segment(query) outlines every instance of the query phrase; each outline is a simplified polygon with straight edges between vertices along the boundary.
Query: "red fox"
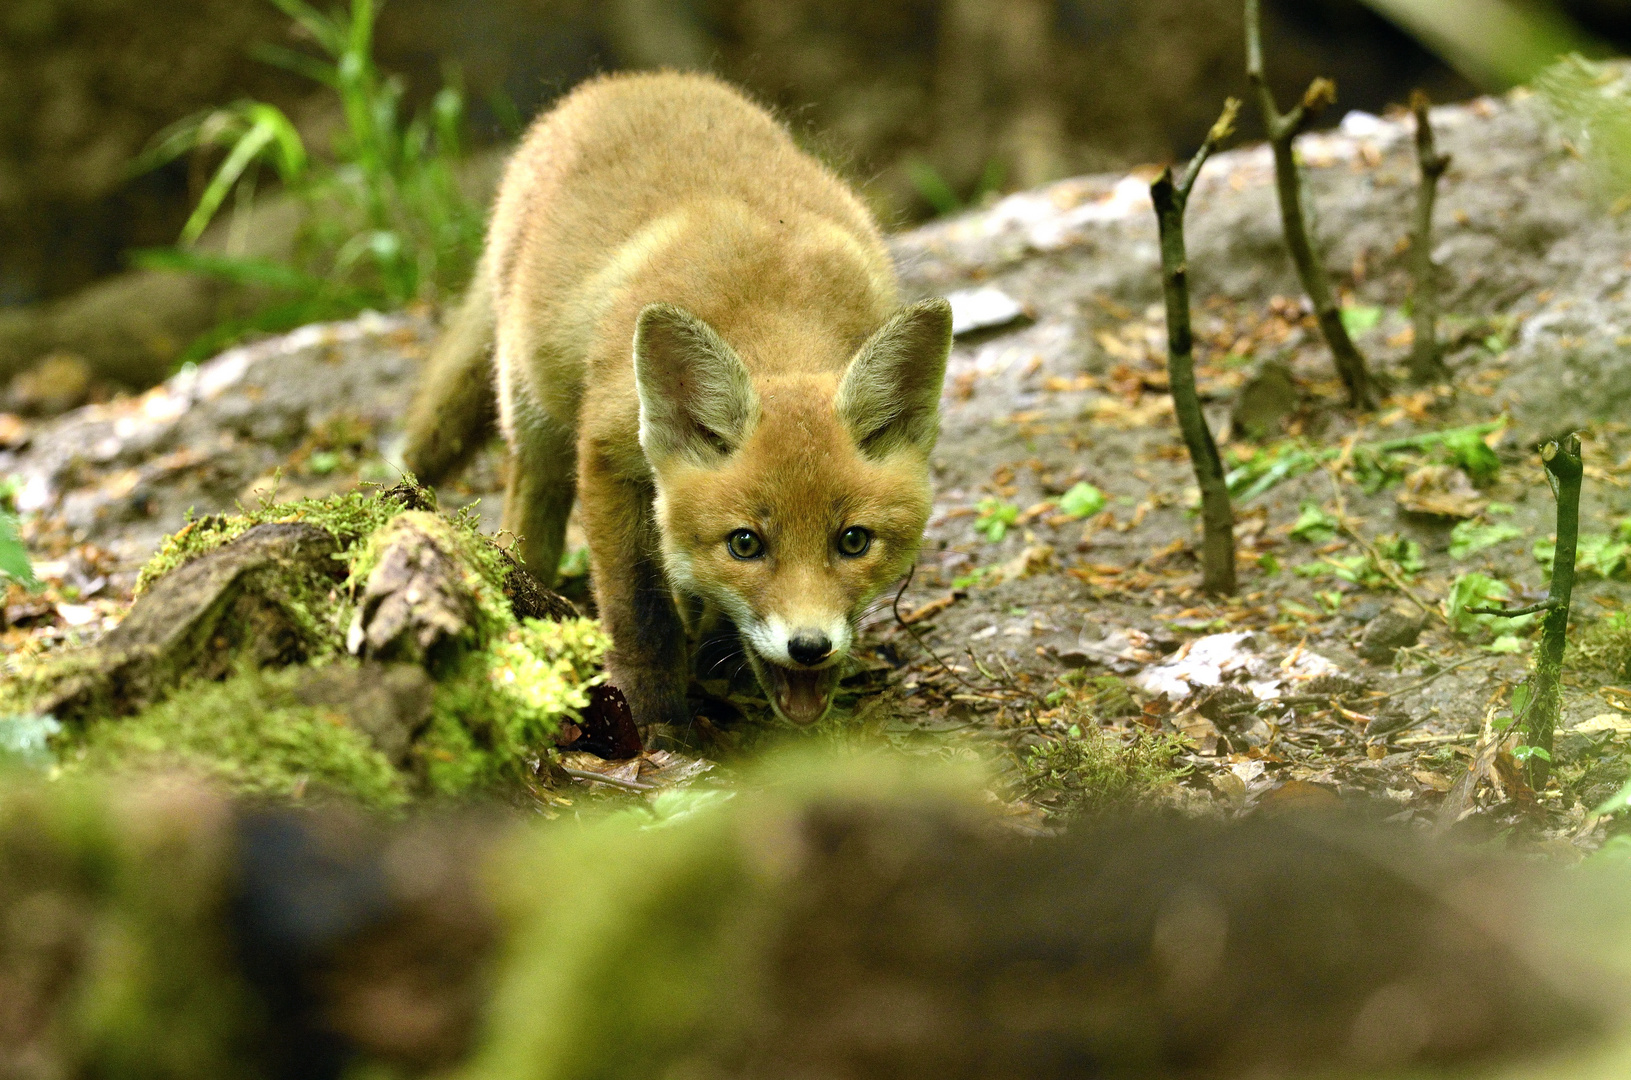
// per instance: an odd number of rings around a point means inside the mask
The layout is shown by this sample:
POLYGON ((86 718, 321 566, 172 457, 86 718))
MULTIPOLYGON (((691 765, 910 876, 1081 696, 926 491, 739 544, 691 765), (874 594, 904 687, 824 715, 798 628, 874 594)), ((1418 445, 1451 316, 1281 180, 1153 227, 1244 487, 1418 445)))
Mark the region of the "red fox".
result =
POLYGON ((405 462, 424 482, 437 483, 472 449, 489 408, 488 370, 496 371, 499 422, 512 453, 503 527, 520 536, 524 563, 546 581, 554 578, 574 497, 581 498, 595 600, 613 642, 607 673, 628 698, 637 723, 685 723, 691 640, 728 619, 776 713, 795 723, 812 723, 827 711, 862 609, 914 562, 931 505, 927 460, 938 434, 938 405, 951 338, 950 307, 940 298, 900 308, 894 271, 876 225, 855 194, 802 150, 769 114, 717 79, 689 73, 604 76, 586 83, 533 125, 506 169, 476 279, 432 360, 409 417, 405 462))

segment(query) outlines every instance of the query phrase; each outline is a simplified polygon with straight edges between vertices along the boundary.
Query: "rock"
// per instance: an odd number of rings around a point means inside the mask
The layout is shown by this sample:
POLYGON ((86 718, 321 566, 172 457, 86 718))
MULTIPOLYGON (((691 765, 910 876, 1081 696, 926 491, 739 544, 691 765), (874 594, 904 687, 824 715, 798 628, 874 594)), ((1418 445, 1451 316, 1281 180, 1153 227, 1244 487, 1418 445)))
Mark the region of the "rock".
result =
POLYGON ((337 664, 310 669, 296 690, 296 698, 305 705, 330 707, 343 714, 351 725, 362 732, 393 765, 401 769, 407 761, 413 738, 430 719, 435 683, 421 667, 411 664, 366 663, 356 666, 337 664))
POLYGON ((74 663, 74 671, 52 689, 37 709, 66 722, 92 714, 127 714, 155 701, 184 680, 224 678, 242 663, 260 667, 301 662, 318 649, 323 628, 312 620, 306 603, 312 591, 333 589, 345 576, 344 565, 333 558, 339 546, 326 530, 302 522, 258 525, 234 540, 158 579, 137 601, 121 623, 74 663))
POLYGON ((13 376, 7 391, 5 405, 11 411, 24 415, 49 417, 59 415, 84 403, 90 395, 94 375, 89 364, 78 355, 67 352, 56 352, 45 357, 32 367, 13 376))
POLYGON ((346 645, 349 652, 366 658, 436 665, 449 658, 452 652, 473 638, 480 613, 458 554, 430 523, 436 519, 421 511, 410 511, 393 520, 376 538, 377 559, 348 632, 346 645))
POLYGON ((1426 624, 1426 616, 1422 614, 1410 615, 1388 609, 1366 624, 1357 652, 1363 658, 1377 664, 1386 664, 1391 662, 1398 648, 1415 645, 1426 624))
POLYGON ((1236 706, 1254 704, 1257 700, 1253 694, 1241 687, 1230 684, 1224 684, 1204 690, 1196 696, 1194 710, 1221 728, 1237 726, 1249 715, 1249 710, 1231 713, 1236 706))
POLYGON ((1283 362, 1272 360, 1263 363, 1240 391, 1230 418, 1233 430, 1254 439, 1263 439, 1279 433, 1282 423, 1298 406, 1298 393, 1290 370, 1283 362))

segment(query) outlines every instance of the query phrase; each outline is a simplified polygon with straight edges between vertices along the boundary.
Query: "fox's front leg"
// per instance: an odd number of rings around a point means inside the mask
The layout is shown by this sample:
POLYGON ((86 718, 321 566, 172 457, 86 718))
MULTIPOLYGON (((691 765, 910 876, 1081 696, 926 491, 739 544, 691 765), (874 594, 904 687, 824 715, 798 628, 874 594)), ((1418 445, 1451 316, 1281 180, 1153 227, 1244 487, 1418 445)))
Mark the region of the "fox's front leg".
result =
POLYGON ((613 639, 613 650, 606 660, 609 678, 626 696, 637 724, 643 727, 657 722, 683 726, 691 720, 687 706, 688 658, 687 636, 661 563, 659 538, 653 512, 651 487, 617 478, 593 453, 585 453, 580 478, 581 505, 590 548, 592 582, 601 620, 613 639))

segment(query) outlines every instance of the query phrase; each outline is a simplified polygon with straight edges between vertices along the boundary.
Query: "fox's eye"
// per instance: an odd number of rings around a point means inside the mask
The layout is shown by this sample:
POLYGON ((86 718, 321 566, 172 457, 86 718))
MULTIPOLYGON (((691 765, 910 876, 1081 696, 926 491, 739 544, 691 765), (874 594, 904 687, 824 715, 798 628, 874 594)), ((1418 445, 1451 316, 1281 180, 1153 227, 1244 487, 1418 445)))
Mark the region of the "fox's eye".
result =
POLYGON ((732 532, 727 538, 727 548, 734 557, 744 560, 756 559, 764 553, 764 545, 762 539, 753 531, 744 529, 732 532))
POLYGON ((857 557, 865 553, 869 548, 872 536, 868 530, 859 526, 851 526, 842 532, 838 539, 838 547, 841 554, 850 557, 857 557))

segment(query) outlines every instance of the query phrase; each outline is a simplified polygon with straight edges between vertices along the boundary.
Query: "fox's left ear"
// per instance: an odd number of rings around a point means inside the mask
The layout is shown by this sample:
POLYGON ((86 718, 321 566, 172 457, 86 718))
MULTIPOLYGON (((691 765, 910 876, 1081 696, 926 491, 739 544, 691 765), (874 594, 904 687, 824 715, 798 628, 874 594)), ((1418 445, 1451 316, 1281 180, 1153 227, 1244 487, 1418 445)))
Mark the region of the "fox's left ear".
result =
POLYGON ((852 360, 839 386, 835 402, 839 415, 848 426, 860 449, 869 457, 880 458, 906 446, 927 454, 937 438, 939 427, 939 400, 952 338, 951 307, 946 300, 937 298, 910 305, 896 314, 865 342, 852 360))

